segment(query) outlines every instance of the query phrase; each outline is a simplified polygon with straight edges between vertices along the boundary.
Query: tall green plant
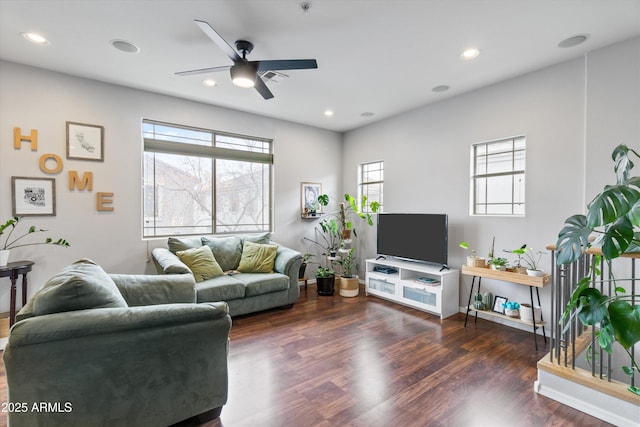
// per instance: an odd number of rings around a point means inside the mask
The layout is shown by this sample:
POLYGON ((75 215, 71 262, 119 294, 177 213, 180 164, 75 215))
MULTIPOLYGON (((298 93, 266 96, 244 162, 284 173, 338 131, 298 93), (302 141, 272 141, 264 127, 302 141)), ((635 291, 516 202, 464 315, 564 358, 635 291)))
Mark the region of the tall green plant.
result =
MULTIPOLYGON (((615 185, 608 185, 587 205, 587 215, 577 214, 566 219, 564 227, 559 233, 557 243, 557 263, 567 264, 577 261, 588 247, 600 247, 602 252, 602 258, 611 270, 611 261, 625 253, 640 253, 640 176, 630 176, 634 164, 631 159, 631 154, 640 159, 639 153, 620 144, 612 153, 616 181, 615 185), (596 236, 595 240, 589 241, 592 235, 596 236)), ((638 363, 633 359, 632 347, 640 341, 640 296, 627 293, 625 289, 616 284, 624 279, 613 279, 614 295, 604 295, 597 289, 590 286, 592 280, 587 276, 578 281, 563 315, 562 322, 566 330, 576 316, 586 326, 600 326, 596 332, 599 346, 611 354, 613 341, 617 341, 629 355, 632 366, 623 366, 623 371, 632 378, 640 369, 638 363)), ((629 386, 629 390, 640 395, 640 387, 629 386)))

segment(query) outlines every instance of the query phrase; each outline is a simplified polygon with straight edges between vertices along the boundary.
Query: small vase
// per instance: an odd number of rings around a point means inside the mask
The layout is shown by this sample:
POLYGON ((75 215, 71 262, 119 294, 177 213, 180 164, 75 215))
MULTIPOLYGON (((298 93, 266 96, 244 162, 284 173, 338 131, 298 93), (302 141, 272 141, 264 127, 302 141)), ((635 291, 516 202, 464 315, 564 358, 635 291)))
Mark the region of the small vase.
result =
POLYGON ((10 250, 6 249, 8 250, 0 250, 0 266, 6 266, 8 263, 9 256, 10 254, 10 250))
POLYGON ((527 269, 527 273, 529 276, 533 276, 538 277, 544 276, 544 271, 542 270, 537 270, 527 269))

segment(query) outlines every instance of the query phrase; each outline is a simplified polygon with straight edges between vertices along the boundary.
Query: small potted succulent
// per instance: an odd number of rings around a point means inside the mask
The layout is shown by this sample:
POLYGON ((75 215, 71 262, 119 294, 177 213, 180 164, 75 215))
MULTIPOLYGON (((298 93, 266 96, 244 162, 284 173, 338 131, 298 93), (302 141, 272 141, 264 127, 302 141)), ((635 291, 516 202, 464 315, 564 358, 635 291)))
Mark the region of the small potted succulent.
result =
POLYGON ((512 268, 514 272, 522 274, 527 274, 526 268, 523 264, 523 256, 531 249, 526 247, 526 244, 524 244, 519 248, 511 250, 502 250, 505 252, 513 254, 517 257, 515 262, 512 268))
POLYGON ((508 263, 508 259, 501 257, 494 257, 489 260, 489 262, 490 268, 494 270, 505 271, 508 263))

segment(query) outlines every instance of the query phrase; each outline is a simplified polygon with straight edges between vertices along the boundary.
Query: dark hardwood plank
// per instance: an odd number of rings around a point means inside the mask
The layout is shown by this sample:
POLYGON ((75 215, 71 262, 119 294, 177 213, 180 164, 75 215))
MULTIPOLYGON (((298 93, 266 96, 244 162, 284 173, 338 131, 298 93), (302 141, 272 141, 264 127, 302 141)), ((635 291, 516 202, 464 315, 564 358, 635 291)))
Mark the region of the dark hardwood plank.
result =
MULTIPOLYGON (((438 317, 373 297, 365 297, 363 292, 356 298, 317 296, 311 283, 306 291, 302 286, 300 300, 291 310, 275 310, 234 318, 230 338, 229 371, 229 400, 219 419, 201 423, 191 420, 180 425, 216 427, 291 426, 362 426, 373 427, 403 426, 605 426, 609 424, 534 393, 533 384, 537 376, 536 362, 548 352, 539 342, 540 351, 535 351, 532 334, 480 319, 464 329, 464 315, 456 315, 441 322, 438 317)), ((4 371, 0 376, 1 393, 6 399, 4 371)))

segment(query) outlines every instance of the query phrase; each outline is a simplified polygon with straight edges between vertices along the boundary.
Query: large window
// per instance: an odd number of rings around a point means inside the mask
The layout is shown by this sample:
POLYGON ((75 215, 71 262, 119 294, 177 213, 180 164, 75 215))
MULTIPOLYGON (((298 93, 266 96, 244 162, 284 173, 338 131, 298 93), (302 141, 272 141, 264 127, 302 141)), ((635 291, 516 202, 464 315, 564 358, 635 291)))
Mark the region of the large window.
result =
POLYGON ((525 149, 526 143, 524 135, 510 138, 474 144, 471 149, 471 207, 470 211, 472 215, 496 215, 523 216, 525 212, 525 149))
POLYGON ((143 237, 153 237, 192 234, 214 234, 271 231, 271 184, 273 157, 271 140, 144 120, 143 125, 144 152, 143 173, 143 237))
POLYGON ((367 197, 367 201, 364 208, 364 212, 371 213, 369 203, 373 201, 378 202, 380 205, 377 212, 382 212, 383 204, 384 165, 384 161, 375 161, 377 162, 364 163, 359 165, 359 175, 358 200, 360 200, 363 195, 367 197))

